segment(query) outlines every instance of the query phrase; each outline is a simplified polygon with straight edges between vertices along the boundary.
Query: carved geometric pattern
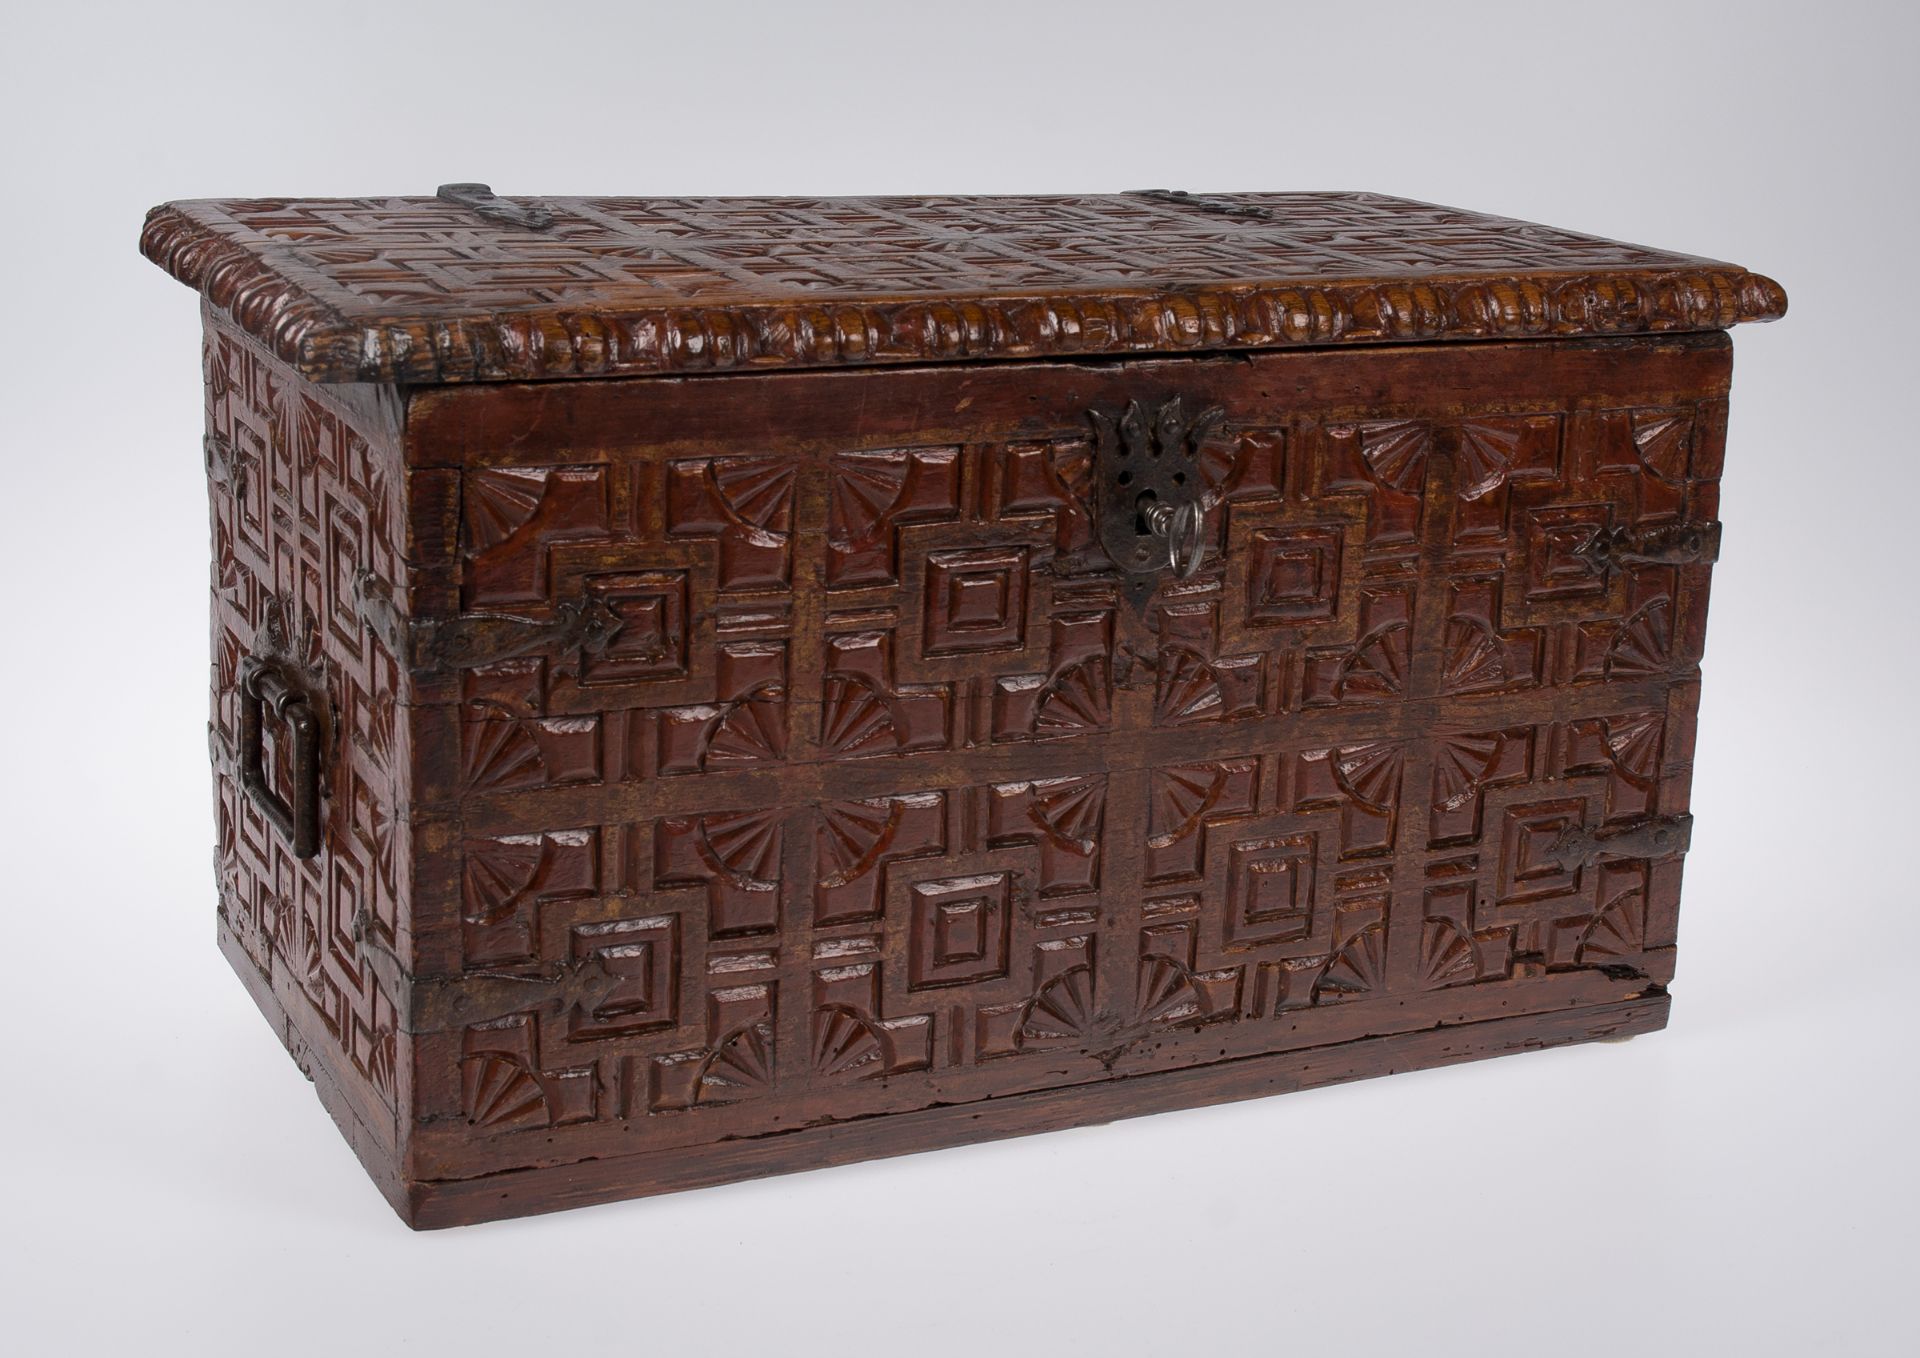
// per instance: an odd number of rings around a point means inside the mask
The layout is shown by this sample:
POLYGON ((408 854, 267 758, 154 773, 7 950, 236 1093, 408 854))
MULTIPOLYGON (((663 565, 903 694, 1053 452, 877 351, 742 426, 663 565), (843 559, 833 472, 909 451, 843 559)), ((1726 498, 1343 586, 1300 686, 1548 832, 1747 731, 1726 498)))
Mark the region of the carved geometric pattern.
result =
POLYGON ((683 675, 687 672, 687 621, 690 606, 687 572, 650 571, 592 576, 586 580, 586 595, 606 607, 616 621, 616 632, 600 652, 583 659, 579 679, 582 686, 683 675))
POLYGON ((947 743, 951 694, 944 686, 896 683, 895 677, 896 647, 893 633, 862 632, 828 637, 819 737, 822 747, 833 755, 847 756, 900 753, 939 748, 947 743))
POLYGON ((553 548, 566 542, 606 537, 610 530, 610 508, 606 468, 594 466, 482 469, 467 473, 463 509, 467 558, 464 575, 467 606, 478 609, 511 609, 514 605, 537 604, 548 598, 553 572, 553 548))
MULTIPOLYGON (((931 422, 920 443, 890 415, 854 427, 833 401, 784 397, 806 435, 775 443, 750 399, 706 446, 612 441, 459 472, 450 612, 538 621, 593 597, 618 621, 611 636, 519 652, 440 676, 423 711, 365 719, 424 723, 435 827, 457 826, 443 966, 471 990, 446 1030, 417 1035, 422 1107, 600 1156, 638 1147, 760 1135, 830 1108, 866 1115, 1215 1061, 1557 1003, 1558 986, 1636 994, 1670 975, 1680 860, 1607 853, 1609 835, 1684 812, 1706 566, 1596 554, 1596 536, 1713 518, 1722 406, 1717 399, 1599 408, 1574 395, 1404 403, 1383 419, 1249 395, 1198 472, 1206 551, 1194 576, 1128 595, 1095 534, 1087 408, 1125 375, 1088 369, 1066 397, 982 394, 961 428, 931 422)), ((673 391, 667 429, 722 410, 673 391)), ((310 955, 295 919, 286 956, 310 955)))
POLYGON ((941 551, 933 553, 928 561, 926 626, 924 633, 924 653, 928 656, 1004 649, 1021 644, 1025 622, 1028 563, 1024 547, 941 551))
MULTIPOLYGON (((209 328, 203 355, 214 555, 211 611, 214 665, 209 734, 215 776, 216 864, 222 924, 263 986, 272 985, 304 1042, 337 1071, 365 1083, 374 1105, 399 1113, 400 1023, 369 962, 369 947, 393 950, 404 926, 405 876, 412 849, 398 664, 358 615, 358 581, 363 574, 391 587, 405 579, 403 483, 391 434, 295 379, 285 368, 219 328, 209 328), (240 784, 240 666, 249 657, 272 657, 294 671, 322 722, 323 853, 301 860, 240 784)), ((270 713, 266 720, 267 775, 282 800, 292 800, 290 761, 277 757, 284 730, 270 713)), ((506 767, 513 755, 503 750, 480 761, 506 767)))
POLYGON ((523 1016, 470 1027, 464 1037, 464 1054, 461 1064, 464 1112, 475 1127, 506 1130, 521 1127, 552 1127, 590 1120, 596 1113, 596 1093, 593 1070, 587 1067, 551 1072, 539 1072, 532 1021, 523 1016))
POLYGON ((622 1062, 629 1071, 637 1064, 644 1073, 644 1087, 627 1104, 630 1113, 724 1106, 764 1096, 773 1083, 775 1063, 774 988, 768 984, 724 985, 710 991, 703 1025, 695 1032, 704 1045, 622 1062))
POLYGON ((1658 677, 1689 660, 1700 617, 1681 611, 1679 570, 1667 564, 1596 568, 1583 550, 1599 533, 1680 512, 1704 417, 1690 406, 1341 422, 1296 415, 1284 430, 1243 422, 1203 470, 1214 551, 1193 585, 1162 588, 1143 613, 1123 602, 1091 529, 1089 440, 1077 429, 1049 439, 821 452, 816 462, 770 453, 473 470, 462 520, 467 606, 538 617, 578 596, 601 600, 618 622, 602 647, 514 656, 464 672, 463 786, 479 794, 838 759, 893 759, 991 744, 1095 739, 1137 723, 1136 694, 1148 694, 1151 725, 1174 728, 1272 720, 1307 709, 1392 706, 1409 699, 1415 664, 1438 663, 1437 693, 1466 696, 1658 677), (1434 514, 1446 515, 1444 569, 1415 581, 1419 533, 1434 514), (797 627, 818 615, 826 637, 802 675, 791 671, 797 627), (823 486, 809 532, 796 534, 800 487, 812 476, 823 486), (1423 606, 1446 609, 1440 634, 1416 646, 1413 619, 1423 606))
POLYGON ((817 820, 817 884, 815 888, 815 920, 826 925, 878 918, 884 897, 884 868, 895 861, 942 853, 945 849, 946 805, 943 793, 928 793, 858 801, 821 803, 817 820))
POLYGON ((1316 1079, 1367 1068, 1347 1051, 1472 1054, 1501 1034, 1578 1035, 1600 1011, 1657 1021, 1671 975, 1727 406, 1728 324, 1782 313, 1779 288, 1738 268, 1375 195, 1135 195, 995 199, 547 199, 537 229, 436 199, 230 201, 157 210, 144 249, 207 294, 207 468, 214 514, 212 744, 222 945, 362 1156, 416 1213, 480 1213, 677 1178, 738 1172, 826 1136, 852 1156, 914 1128, 995 1127, 1148 1090, 1245 1089, 1278 1053, 1316 1079), (1112 411, 1208 411, 1208 434, 1149 499, 1113 462, 1112 411), (318 760, 295 760, 289 707, 256 716, 246 678, 262 658, 308 703, 318 760), (276 824, 317 762, 321 851, 300 859, 276 824), (1120 569, 1151 526, 1190 572, 1120 569))
POLYGON ((738 768, 778 762, 786 758, 789 736, 787 645, 784 641, 724 644, 717 650, 715 703, 665 710, 658 715, 658 772, 669 774, 738 768))
POLYGON ((1434 771, 1425 913, 1427 961, 1433 984, 1449 984, 1584 965, 1650 965, 1643 958, 1672 945, 1671 920, 1677 901, 1677 879, 1646 861, 1603 857, 1596 862, 1569 861, 1555 847, 1564 832, 1632 822, 1656 811, 1669 721, 1662 711, 1630 711, 1539 726, 1445 737, 1434 771))
POLYGON ((783 588, 790 578, 790 544, 796 471, 790 458, 760 455, 673 462, 668 468, 667 531, 676 536, 712 537, 721 543, 719 587, 726 592, 783 588))
POLYGON ((1223 656, 1218 654, 1218 606, 1211 603, 1181 603, 1164 606, 1160 614, 1160 639, 1155 662, 1154 713, 1156 724, 1171 726, 1255 717, 1263 712, 1264 655, 1258 654, 1223 656))
POLYGON ((912 887, 914 901, 910 940, 909 988, 918 989, 963 984, 1005 975, 1007 970, 1012 881, 1009 874, 1001 873, 917 882, 912 887))
POLYGON ((993 739, 1002 740, 1031 736, 1036 739, 1064 738, 1108 729, 1112 724, 1114 613, 1110 610, 1056 614, 1050 621, 1050 669, 1044 674, 995 677, 993 739))
POLYGON ((770 810, 670 818, 661 822, 657 832, 655 882, 662 887, 703 883, 707 893, 709 929, 715 937, 770 932, 779 926, 780 871, 783 825, 779 814, 770 810))
POLYGON ((540 199, 552 225, 538 232, 492 222, 465 206, 429 198, 237 200, 166 205, 149 216, 141 248, 311 375, 333 380, 468 381, 599 374, 1186 350, 1208 348, 1709 329, 1783 314, 1786 298, 1775 283, 1734 267, 1475 213, 1370 194, 1243 194, 1186 198, 1135 193, 1099 196, 891 199, 540 199))
POLYGON ((1252 535, 1253 555, 1249 567, 1249 622, 1301 624, 1332 621, 1338 612, 1343 534, 1335 527, 1311 526, 1291 529, 1266 529, 1252 535))
POLYGON ((677 915, 577 924, 573 931, 573 964, 596 964, 610 981, 592 1005, 578 1005, 571 1015, 570 1039, 624 1036, 672 1026, 677 1022, 681 959, 677 915))
POLYGON ((897 530, 905 524, 950 518, 958 512, 959 450, 939 449, 846 454, 833 462, 828 522, 827 584, 843 588, 896 582, 899 570, 897 530))
POLYGON ((466 957, 474 963, 498 963, 530 960, 535 953, 538 908, 545 901, 593 894, 598 888, 598 836, 590 829, 468 840, 464 847, 462 889, 466 957))

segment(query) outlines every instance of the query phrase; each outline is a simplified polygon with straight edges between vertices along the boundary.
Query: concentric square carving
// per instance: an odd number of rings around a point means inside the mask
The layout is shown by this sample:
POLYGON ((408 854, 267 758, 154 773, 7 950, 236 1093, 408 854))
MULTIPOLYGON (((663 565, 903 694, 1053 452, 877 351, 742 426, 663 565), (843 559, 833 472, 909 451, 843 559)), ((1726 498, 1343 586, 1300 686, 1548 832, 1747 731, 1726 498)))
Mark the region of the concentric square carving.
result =
POLYGON ((918 882, 912 886, 909 986, 914 989, 959 985, 1005 975, 1008 969, 1009 917, 1011 906, 1011 878, 1006 872, 918 882))
POLYGON ((1511 807, 1506 813, 1501 832, 1501 904, 1531 902, 1575 894, 1580 888, 1581 870, 1577 863, 1568 865, 1553 850, 1562 835, 1585 824, 1587 808, 1584 798, 1570 798, 1511 807))
POLYGON ((674 1026, 679 1015, 677 994, 681 966, 677 917, 664 915, 575 925, 572 931, 572 952, 574 964, 597 967, 607 979, 606 987, 590 1008, 580 1007, 570 1017, 569 1035, 575 1039, 622 1037, 674 1026))
POLYGON ((1314 902, 1314 839, 1310 834, 1259 838, 1234 843, 1229 852, 1228 883, 1225 936, 1228 946, 1249 945, 1298 939, 1309 932, 1314 902))
POLYGON ((584 657, 581 681, 584 685, 619 683, 686 674, 688 667, 688 577, 685 571, 651 571, 587 577, 586 585, 589 596, 602 602, 619 622, 618 630, 602 651, 584 657))
POLYGON ((975 549, 935 551, 929 555, 927 570, 927 614, 922 635, 924 654, 934 656, 1015 648, 1022 644, 1027 608, 1028 550, 1020 545, 975 549))
POLYGON ((1247 621, 1256 624, 1301 624, 1333 621, 1339 606, 1343 530, 1331 527, 1268 528, 1252 534, 1250 545, 1247 621))
POLYGON ((1592 599, 1606 596, 1609 580, 1580 554, 1612 520, 1612 506, 1601 504, 1553 505, 1528 511, 1525 524, 1527 579, 1526 601, 1530 603, 1569 599, 1592 599))

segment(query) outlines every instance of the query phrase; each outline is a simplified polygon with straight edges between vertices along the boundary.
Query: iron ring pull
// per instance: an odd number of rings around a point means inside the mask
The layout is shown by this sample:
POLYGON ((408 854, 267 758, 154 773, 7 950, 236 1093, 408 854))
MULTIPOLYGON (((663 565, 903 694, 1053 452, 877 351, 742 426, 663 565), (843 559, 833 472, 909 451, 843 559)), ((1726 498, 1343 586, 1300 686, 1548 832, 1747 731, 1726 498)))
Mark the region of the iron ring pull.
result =
POLYGON ((1152 507, 1145 516, 1148 527, 1154 535, 1166 540, 1168 551, 1168 567, 1181 579, 1191 578, 1197 573, 1203 561, 1205 548, 1204 538, 1205 512, 1199 505, 1190 501, 1177 504, 1159 504, 1152 507))
POLYGON ((240 739, 240 779, 248 798, 290 843, 296 859, 315 858, 320 848, 319 723, 312 706, 283 665, 273 660, 251 657, 243 662, 239 673, 240 739), (290 773, 293 799, 290 803, 274 792, 264 769, 264 709, 269 705, 291 734, 290 773))

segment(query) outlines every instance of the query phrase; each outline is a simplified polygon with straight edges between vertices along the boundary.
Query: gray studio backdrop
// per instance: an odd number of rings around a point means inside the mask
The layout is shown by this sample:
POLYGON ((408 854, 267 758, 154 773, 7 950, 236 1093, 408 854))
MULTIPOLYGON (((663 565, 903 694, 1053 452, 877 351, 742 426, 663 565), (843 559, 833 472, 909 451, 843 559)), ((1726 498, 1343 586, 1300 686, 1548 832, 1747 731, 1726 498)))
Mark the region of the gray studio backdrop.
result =
POLYGON ((1011 4, 20 4, 0 36, 4 573, 4 933, 0 1327, 17 1353, 848 1352, 1114 1354, 1173 1352, 1674 1353, 1913 1352, 1915 1031, 1920 924, 1914 881, 1916 447, 1914 10, 1894 5, 1011 4), (1793 299, 1785 322, 1740 330, 1673 1028, 1642 1039, 431 1237, 400 1229, 214 949, 204 708, 207 525, 200 467, 198 319, 193 299, 135 253, 143 210, 175 196, 427 192, 446 180, 486 180, 507 193, 779 193, 1364 188, 1471 207, 1737 261, 1780 279, 1793 299))

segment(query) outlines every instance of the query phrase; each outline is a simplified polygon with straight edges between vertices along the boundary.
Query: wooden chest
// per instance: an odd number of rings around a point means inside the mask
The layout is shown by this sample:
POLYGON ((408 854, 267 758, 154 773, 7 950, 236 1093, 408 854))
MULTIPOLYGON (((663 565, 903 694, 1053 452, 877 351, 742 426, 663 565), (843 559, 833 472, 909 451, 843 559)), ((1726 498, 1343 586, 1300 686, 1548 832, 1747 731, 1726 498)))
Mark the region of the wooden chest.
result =
POLYGON ((144 253, 205 296, 206 463, 212 497, 212 722, 220 944, 396 1210, 417 1227, 464 1223, 1660 1028, 1667 1014, 1731 357, 1725 327, 1785 312, 1779 286, 1733 266, 1369 194, 887 199, 502 199, 468 184, 425 198, 185 202, 151 213, 144 253))

